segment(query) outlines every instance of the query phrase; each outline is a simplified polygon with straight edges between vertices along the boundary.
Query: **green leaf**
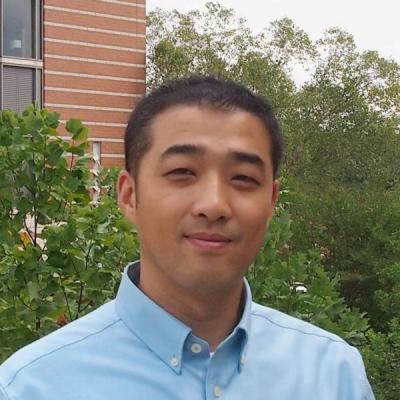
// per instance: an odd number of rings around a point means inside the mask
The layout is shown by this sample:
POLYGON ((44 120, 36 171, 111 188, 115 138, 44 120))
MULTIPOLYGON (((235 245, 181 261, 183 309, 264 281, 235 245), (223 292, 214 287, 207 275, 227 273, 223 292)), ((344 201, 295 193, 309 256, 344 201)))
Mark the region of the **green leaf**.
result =
MULTIPOLYGON (((59 114, 55 112, 47 112, 46 114, 45 121, 46 123, 49 127, 54 129, 58 127, 59 123, 60 114, 59 114)), ((42 111, 46 111, 48 110, 44 110, 42 111)))
POLYGON ((40 296, 39 295, 40 288, 37 282, 35 282, 30 281, 27 285, 28 293, 30 301, 37 299, 39 299, 40 296))
POLYGON ((49 136, 58 136, 58 133, 56 129, 51 127, 47 127, 48 128, 44 128, 42 131, 43 134, 49 136))
POLYGON ((74 154, 79 156, 83 156, 85 152, 80 146, 69 146, 66 148, 66 152, 69 153, 74 154))
POLYGON ((77 132, 73 134, 72 139, 78 141, 85 141, 88 137, 89 129, 85 127, 81 127, 77 132))
POLYGON ((82 123, 80 119, 69 119, 66 124, 66 130, 72 134, 73 135, 77 134, 83 126, 82 127, 82 123))
POLYGON ((24 119, 25 128, 29 131, 36 131, 40 130, 43 126, 43 122, 41 118, 36 116, 33 112, 31 113, 29 113, 24 119))

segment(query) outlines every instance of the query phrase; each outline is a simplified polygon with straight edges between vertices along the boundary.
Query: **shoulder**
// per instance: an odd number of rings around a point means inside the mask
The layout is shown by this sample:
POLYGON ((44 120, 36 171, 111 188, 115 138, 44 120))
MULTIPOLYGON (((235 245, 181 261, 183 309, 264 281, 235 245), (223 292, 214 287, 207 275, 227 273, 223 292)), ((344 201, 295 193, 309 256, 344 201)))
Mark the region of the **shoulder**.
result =
POLYGON ((93 341, 104 340, 104 336, 108 335, 120 320, 115 311, 114 300, 85 316, 67 325, 21 349, 14 354, 0 366, 0 394, 2 386, 4 391, 21 375, 28 375, 32 374, 48 362, 54 365, 58 361, 64 363, 69 361, 65 358, 74 353, 74 349, 80 353, 85 346, 89 349, 93 341))
MULTIPOLYGON (((252 302, 251 313, 251 324, 249 346, 250 355, 256 362, 257 370, 270 374, 275 373, 279 382, 278 377, 285 373, 288 388, 291 381, 295 387, 298 382, 302 382, 304 390, 314 394, 319 393, 316 398, 328 398, 325 393, 329 392, 329 398, 374 399, 373 395, 366 376, 363 360, 358 350, 336 335, 311 324, 278 311, 252 302)), ((278 391, 282 389, 277 382, 278 391)))
POLYGON ((260 345, 264 344, 265 338, 277 349, 284 349, 289 353, 293 360, 297 359, 302 360, 302 363, 310 363, 310 365, 319 365, 327 368, 336 367, 340 365, 350 365, 360 376, 365 377, 365 370, 362 358, 358 350, 340 337, 336 335, 307 322, 268 307, 253 303, 251 312, 253 339, 260 345))
POLYGON ((319 340, 337 343, 347 346, 349 346, 343 339, 336 335, 320 328, 310 323, 291 316, 282 312, 276 310, 253 302, 251 311, 252 321, 259 325, 261 328, 272 328, 283 333, 301 338, 305 338, 310 337, 319 340))

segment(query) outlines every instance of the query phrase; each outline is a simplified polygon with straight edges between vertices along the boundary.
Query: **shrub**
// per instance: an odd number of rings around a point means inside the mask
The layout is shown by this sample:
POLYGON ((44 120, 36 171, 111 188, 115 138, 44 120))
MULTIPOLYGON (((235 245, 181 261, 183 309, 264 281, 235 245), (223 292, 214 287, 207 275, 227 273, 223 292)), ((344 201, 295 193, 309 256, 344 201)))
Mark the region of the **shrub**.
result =
POLYGON ((376 333, 371 330, 367 334, 368 344, 363 349, 364 358, 366 363, 370 382, 373 387, 378 400, 398 400, 400 391, 400 320, 395 318, 391 321, 389 334, 376 333))
POLYGON ((286 313, 310 322, 322 328, 339 335, 352 344, 357 346, 365 342, 365 333, 368 328, 368 321, 364 315, 346 305, 344 298, 340 296, 339 287, 340 280, 338 275, 331 277, 325 270, 323 266, 323 255, 314 250, 306 252, 293 252, 287 244, 291 236, 291 220, 287 211, 281 211, 271 222, 264 247, 251 268, 248 276, 255 301, 277 309, 286 313))
POLYGON ((18 348, 83 315, 113 297, 124 265, 133 258, 137 248, 136 237, 132 228, 125 223, 118 211, 112 185, 107 185, 115 174, 112 170, 96 178, 90 171, 91 157, 84 154, 88 149, 87 130, 79 120, 68 120, 66 127, 71 139, 63 140, 58 134, 59 116, 55 113, 30 107, 20 116, 10 111, 1 111, 0 116, 0 250, 0 361, 18 348), (95 183, 94 179, 99 179, 103 189, 97 204, 91 200, 90 190, 95 183))

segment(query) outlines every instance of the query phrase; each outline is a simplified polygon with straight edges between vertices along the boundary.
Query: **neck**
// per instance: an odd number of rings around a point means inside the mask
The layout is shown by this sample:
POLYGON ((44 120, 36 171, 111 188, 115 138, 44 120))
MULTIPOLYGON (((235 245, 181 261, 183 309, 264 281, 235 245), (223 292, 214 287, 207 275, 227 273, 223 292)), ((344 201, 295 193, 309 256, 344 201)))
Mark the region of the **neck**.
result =
POLYGON ((194 335, 208 342, 211 351, 215 351, 217 347, 232 331, 237 324, 240 318, 242 310, 242 306, 241 302, 243 287, 243 280, 234 287, 227 290, 222 290, 211 292, 203 292, 189 291, 177 286, 172 287, 168 281, 163 281, 158 274, 155 278, 153 275, 151 269, 141 268, 139 288, 150 298, 165 310, 191 328, 194 335))

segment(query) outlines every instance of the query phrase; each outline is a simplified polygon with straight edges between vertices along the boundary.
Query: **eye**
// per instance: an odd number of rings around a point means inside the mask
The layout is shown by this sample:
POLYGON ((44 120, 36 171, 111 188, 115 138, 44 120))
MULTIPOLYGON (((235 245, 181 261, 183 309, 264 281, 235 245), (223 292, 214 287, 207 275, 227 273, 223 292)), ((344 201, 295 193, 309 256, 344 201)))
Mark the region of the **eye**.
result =
POLYGON ((194 172, 190 169, 186 168, 177 168, 168 172, 163 176, 165 176, 172 180, 184 180, 189 179, 195 176, 194 172))
POLYGON ((190 169, 184 168, 178 168, 166 174, 169 175, 181 175, 185 176, 194 175, 194 174, 190 169))
POLYGON ((256 179, 250 176, 240 174, 233 177, 233 181, 241 186, 246 187, 260 186, 260 182, 256 179))

